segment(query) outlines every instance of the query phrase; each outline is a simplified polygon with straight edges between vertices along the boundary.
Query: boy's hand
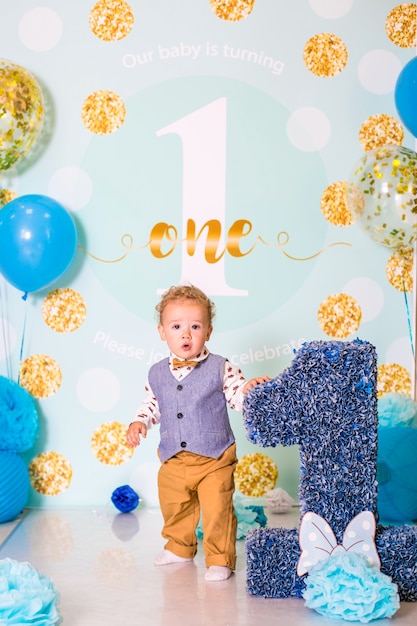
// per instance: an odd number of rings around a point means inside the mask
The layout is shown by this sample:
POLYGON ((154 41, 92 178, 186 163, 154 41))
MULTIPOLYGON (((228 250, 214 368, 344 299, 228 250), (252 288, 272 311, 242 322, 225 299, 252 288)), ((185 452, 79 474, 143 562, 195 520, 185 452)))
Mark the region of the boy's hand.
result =
POLYGON ((140 441, 141 437, 146 438, 147 434, 147 426, 143 423, 139 421, 133 421, 129 426, 127 434, 127 445, 131 447, 135 447, 140 445, 140 441))
POLYGON ((253 388, 259 384, 270 381, 271 379, 270 377, 266 376, 263 376, 259 377, 253 378, 246 382, 245 386, 243 388, 243 394, 246 394, 249 390, 253 388))

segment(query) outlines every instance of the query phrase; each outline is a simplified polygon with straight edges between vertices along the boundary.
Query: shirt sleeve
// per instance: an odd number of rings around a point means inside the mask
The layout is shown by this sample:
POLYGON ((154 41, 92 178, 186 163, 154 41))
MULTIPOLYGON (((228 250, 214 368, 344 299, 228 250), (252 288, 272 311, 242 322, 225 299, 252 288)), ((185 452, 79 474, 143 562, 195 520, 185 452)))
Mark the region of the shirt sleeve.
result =
POLYGON ((226 360, 224 368, 223 385, 223 391, 229 408, 234 410, 241 411, 243 406, 243 397, 244 399, 243 388, 247 382, 242 372, 239 367, 226 360))
POLYGON ((160 415, 159 406, 156 398, 153 393, 150 385, 147 379, 145 386, 145 396, 143 401, 141 405, 136 412, 133 421, 140 421, 144 423, 149 430, 153 425, 160 423, 160 415))

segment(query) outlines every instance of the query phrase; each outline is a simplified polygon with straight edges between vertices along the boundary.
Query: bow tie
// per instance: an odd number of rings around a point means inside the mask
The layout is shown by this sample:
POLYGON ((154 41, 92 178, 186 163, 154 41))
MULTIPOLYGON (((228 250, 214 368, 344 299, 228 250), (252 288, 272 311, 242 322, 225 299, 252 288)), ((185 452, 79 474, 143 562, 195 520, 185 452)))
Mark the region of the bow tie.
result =
POLYGON ((187 367, 192 367, 196 366, 199 362, 200 361, 194 360, 182 360, 175 358, 174 357, 172 363, 174 368, 187 367))

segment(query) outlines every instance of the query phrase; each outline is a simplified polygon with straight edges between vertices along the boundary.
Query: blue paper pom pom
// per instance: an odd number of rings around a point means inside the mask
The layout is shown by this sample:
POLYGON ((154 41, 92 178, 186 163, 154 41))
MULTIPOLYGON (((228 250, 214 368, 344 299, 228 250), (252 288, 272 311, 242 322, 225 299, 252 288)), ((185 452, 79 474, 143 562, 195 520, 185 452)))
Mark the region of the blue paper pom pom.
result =
POLYGON ((0 524, 12 520, 21 513, 27 502, 30 486, 29 473, 26 465, 22 458, 13 452, 0 451, 0 524))
POLYGON ((38 436, 39 430, 39 424, 38 415, 33 397, 23 388, 9 379, 0 376, 0 450, 16 452, 20 453, 28 450, 32 448, 38 436))
POLYGON ((417 403, 411 397, 398 393, 387 393, 378 399, 378 419, 380 427, 393 427, 398 426, 411 427, 417 425, 417 403))
POLYGON ((119 487, 114 490, 111 496, 111 500, 116 508, 123 513, 127 513, 132 511, 138 506, 140 499, 137 493, 128 485, 124 485, 119 487))
POLYGON ((314 609, 322 615, 335 619, 341 619, 365 623, 378 619, 391 617, 398 610, 400 603, 397 587, 388 576, 380 572, 378 568, 371 566, 363 555, 351 552, 345 552, 331 557, 315 565, 309 572, 305 580, 306 587, 303 594, 307 607, 314 609))
POLYGON ((50 626, 57 624, 60 618, 56 605, 59 600, 58 592, 49 578, 39 573, 27 562, 19 562, 8 558, 0 561, 0 624, 23 626, 29 624, 33 625, 50 626))
POLYGON ((417 520, 417 484, 416 480, 417 470, 417 429, 398 426, 396 427, 378 428, 378 449, 377 470, 378 492, 378 510, 380 517, 384 522, 393 521, 411 522, 417 520))

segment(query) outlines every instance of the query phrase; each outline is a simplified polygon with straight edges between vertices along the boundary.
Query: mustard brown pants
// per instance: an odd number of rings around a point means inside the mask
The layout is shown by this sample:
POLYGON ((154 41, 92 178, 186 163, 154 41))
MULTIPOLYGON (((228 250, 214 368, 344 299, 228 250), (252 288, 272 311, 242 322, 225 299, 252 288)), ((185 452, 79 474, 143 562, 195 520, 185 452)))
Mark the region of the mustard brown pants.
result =
POLYGON ((236 566, 236 541, 237 521, 233 505, 234 483, 234 471, 237 463, 236 444, 232 444, 218 459, 211 458, 184 451, 179 453, 162 464, 158 474, 159 501, 164 521, 162 535, 167 541, 164 548, 181 557, 192 558, 197 554, 197 544, 196 529, 202 515, 203 541, 206 566, 226 566, 233 570, 236 566))

